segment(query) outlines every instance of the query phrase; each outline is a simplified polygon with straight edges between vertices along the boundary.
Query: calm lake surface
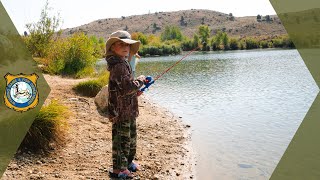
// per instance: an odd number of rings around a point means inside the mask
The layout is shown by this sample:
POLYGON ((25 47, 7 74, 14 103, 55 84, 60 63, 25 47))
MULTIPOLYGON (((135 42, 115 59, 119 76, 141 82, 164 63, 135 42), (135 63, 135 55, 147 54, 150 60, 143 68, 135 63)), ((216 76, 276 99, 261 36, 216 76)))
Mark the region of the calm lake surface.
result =
MULTIPOLYGON (((154 102, 170 110, 175 114, 182 117, 183 121, 191 125, 193 147, 196 154, 197 163, 196 168, 196 179, 269 179, 272 173, 311 105, 319 90, 317 86, 299 54, 297 50, 255 50, 253 51, 238 51, 206 53, 196 53, 188 57, 153 84, 145 95, 154 102)), ((179 60, 183 56, 171 56, 167 57, 161 57, 143 58, 138 64, 136 74, 156 76, 179 60)))

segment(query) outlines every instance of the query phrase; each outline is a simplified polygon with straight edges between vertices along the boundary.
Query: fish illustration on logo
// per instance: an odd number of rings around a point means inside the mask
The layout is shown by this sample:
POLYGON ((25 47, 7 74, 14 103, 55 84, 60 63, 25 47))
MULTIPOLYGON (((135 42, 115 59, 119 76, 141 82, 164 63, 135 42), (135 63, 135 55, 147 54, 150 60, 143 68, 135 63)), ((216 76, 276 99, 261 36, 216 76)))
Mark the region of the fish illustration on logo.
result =
POLYGON ((39 100, 39 94, 37 88, 37 80, 39 76, 35 73, 28 75, 23 74, 13 75, 9 73, 7 73, 4 77, 6 80, 6 85, 4 97, 4 101, 7 107, 16 111, 20 112, 24 112, 35 107, 38 104, 39 100))

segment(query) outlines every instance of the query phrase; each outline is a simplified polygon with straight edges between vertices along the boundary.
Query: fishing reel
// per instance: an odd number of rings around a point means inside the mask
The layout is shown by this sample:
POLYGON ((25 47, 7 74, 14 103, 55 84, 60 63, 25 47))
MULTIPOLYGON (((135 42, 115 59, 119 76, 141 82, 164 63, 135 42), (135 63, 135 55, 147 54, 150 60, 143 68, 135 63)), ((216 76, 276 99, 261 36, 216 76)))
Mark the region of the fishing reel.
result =
POLYGON ((150 86, 155 82, 151 76, 147 76, 145 82, 144 83, 144 87, 139 90, 137 94, 139 97, 143 92, 147 91, 150 86))

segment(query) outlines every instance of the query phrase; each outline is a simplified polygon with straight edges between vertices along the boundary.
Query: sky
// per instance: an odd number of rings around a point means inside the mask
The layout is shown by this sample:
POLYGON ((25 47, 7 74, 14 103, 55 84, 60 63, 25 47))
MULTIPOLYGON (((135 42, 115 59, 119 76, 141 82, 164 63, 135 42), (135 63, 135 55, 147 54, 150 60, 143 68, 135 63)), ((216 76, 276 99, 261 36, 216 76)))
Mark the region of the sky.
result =
MULTIPOLYGON (((276 14, 269 0, 193 0, 185 1, 163 0, 114 0, 113 1, 107 0, 79 0, 75 1, 65 0, 49 0, 49 7, 51 7, 51 14, 54 15, 60 14, 60 17, 63 21, 61 29, 70 28, 86 24, 99 19, 112 18, 119 18, 122 16, 126 16, 146 14, 150 13, 194 9, 207 9, 227 13, 232 13, 235 17, 263 15, 272 15, 276 14)), ((46 0, 0 0, 21 35, 26 30, 25 25, 28 23, 33 23, 38 21, 40 17, 41 11, 44 7, 46 0)))

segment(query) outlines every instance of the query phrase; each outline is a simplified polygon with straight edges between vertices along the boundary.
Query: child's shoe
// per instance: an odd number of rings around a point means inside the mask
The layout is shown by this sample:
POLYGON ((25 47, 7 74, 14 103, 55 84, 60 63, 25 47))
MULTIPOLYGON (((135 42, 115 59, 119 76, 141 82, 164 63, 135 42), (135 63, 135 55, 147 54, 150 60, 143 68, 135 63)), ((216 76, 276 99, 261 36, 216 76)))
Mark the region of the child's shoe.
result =
POLYGON ((128 166, 128 170, 132 171, 130 172, 135 172, 139 170, 140 170, 140 168, 139 164, 136 163, 132 161, 128 166))

